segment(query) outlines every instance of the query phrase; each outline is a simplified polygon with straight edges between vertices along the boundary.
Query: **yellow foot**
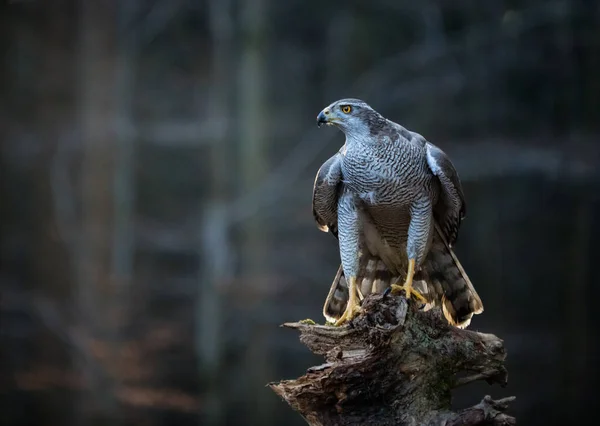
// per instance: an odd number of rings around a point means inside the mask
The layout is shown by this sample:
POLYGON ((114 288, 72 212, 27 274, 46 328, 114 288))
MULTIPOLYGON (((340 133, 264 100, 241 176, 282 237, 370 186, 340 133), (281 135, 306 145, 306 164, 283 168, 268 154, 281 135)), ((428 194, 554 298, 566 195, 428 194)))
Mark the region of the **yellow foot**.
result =
POLYGON ((361 310, 358 297, 358 293, 356 285, 356 277, 348 277, 349 291, 349 297, 346 308, 342 316, 335 322, 335 326, 339 326, 353 319, 361 310))
POLYGON ((341 317, 336 321, 334 325, 339 326, 351 320, 355 317, 360 313, 361 309, 359 305, 355 305, 352 307, 348 306, 347 308, 341 317))
POLYGON ((427 301, 421 294, 414 290, 412 285, 415 272, 415 259, 409 259, 409 263, 408 267, 407 276, 405 282, 402 286, 395 284, 391 284, 391 289, 392 293, 397 293, 401 290, 405 291, 405 296, 408 301, 413 294, 417 299, 423 303, 427 303, 427 301))
POLYGON ((391 287, 391 293, 396 294, 404 290, 406 299, 410 299, 413 294, 417 300, 423 303, 427 303, 427 300, 418 292, 412 287, 412 282, 408 285, 405 283, 404 285, 392 284, 391 287))
POLYGON ((300 319, 299 323, 309 325, 316 325, 316 322, 313 320, 309 318, 301 320, 300 319))

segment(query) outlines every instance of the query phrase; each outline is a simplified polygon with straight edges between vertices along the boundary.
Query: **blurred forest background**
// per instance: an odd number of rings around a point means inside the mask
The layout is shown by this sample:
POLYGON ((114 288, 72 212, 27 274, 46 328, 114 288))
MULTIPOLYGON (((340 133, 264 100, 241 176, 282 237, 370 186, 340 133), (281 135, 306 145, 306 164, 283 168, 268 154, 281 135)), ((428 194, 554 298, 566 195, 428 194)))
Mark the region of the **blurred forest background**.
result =
POLYGON ((318 166, 341 146, 344 135, 331 128, 317 130, 315 116, 324 106, 342 97, 361 97, 384 115, 425 136, 452 156, 463 182, 469 209, 456 250, 484 302, 486 311, 474 319, 471 328, 502 336, 508 351, 509 387, 474 385, 456 392, 456 408, 475 404, 485 395, 518 397, 510 411, 524 425, 592 424, 589 409, 597 403, 599 346, 597 305, 600 295, 597 241, 600 236, 600 2, 581 0, 424 0, 419 2, 392 0, 329 2, 310 0, 17 0, 0 2, 0 224, 1 240, 0 365, 1 425, 30 425, 303 425, 303 420, 265 386, 268 382, 298 376, 321 359, 312 356, 293 332, 277 327, 283 322, 311 317, 322 324, 321 307, 340 260, 335 239, 318 231, 311 215, 311 189, 318 166))

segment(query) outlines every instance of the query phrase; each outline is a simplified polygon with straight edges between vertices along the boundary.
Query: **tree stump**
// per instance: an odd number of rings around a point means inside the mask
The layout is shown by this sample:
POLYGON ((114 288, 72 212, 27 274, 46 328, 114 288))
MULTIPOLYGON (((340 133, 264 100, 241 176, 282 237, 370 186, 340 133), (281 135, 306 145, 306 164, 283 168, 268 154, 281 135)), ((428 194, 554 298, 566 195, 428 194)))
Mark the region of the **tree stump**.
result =
POLYGON ((504 413, 514 396, 495 401, 486 395, 478 405, 458 412, 451 412, 451 389, 479 380, 506 386, 507 372, 503 364, 506 356, 502 340, 494 335, 459 329, 448 324, 437 308, 425 312, 419 311, 414 302, 408 302, 404 297, 372 293, 363 301, 362 312, 348 324, 341 327, 325 325, 312 325, 305 322, 287 323, 282 326, 300 330, 300 339, 313 353, 325 356, 326 363, 309 369, 305 375, 294 380, 286 380, 268 385, 306 420, 309 425, 319 426, 370 425, 442 425, 446 426, 471 425, 516 425, 516 419, 504 413))

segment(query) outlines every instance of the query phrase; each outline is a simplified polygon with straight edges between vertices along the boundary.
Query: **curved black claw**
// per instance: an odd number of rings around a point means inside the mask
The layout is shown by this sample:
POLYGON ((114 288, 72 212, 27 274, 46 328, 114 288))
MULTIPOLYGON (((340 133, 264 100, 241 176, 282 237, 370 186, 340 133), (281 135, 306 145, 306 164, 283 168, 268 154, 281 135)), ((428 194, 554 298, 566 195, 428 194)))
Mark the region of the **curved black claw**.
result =
POLYGON ((387 287, 382 294, 383 299, 384 298, 386 297, 391 293, 392 289, 391 287, 387 287))

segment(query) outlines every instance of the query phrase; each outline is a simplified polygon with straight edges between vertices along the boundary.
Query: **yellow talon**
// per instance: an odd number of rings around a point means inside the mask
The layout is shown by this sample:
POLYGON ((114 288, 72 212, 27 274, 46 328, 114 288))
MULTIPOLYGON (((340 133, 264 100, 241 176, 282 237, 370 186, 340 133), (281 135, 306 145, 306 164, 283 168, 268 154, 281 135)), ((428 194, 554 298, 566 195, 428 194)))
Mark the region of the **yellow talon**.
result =
POLYGON ((356 281, 356 277, 349 277, 348 281, 349 283, 349 297, 346 308, 342 316, 335 322, 335 326, 339 326, 353 319, 359 313, 361 309, 359 304, 359 300, 357 294, 356 281))
POLYGON ((416 298, 423 303, 427 303, 427 300, 418 292, 413 288, 412 284, 415 271, 415 259, 410 259, 409 262, 407 276, 405 281, 403 285, 391 284, 391 292, 395 294, 403 290, 405 292, 405 296, 407 300, 411 298, 412 294, 416 298))

